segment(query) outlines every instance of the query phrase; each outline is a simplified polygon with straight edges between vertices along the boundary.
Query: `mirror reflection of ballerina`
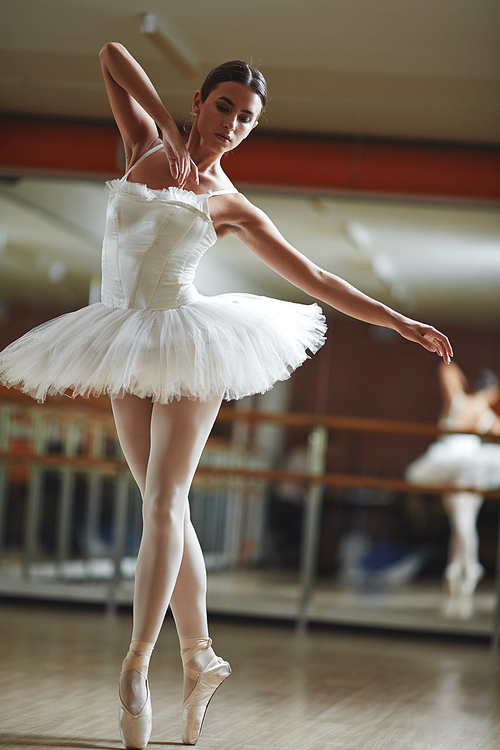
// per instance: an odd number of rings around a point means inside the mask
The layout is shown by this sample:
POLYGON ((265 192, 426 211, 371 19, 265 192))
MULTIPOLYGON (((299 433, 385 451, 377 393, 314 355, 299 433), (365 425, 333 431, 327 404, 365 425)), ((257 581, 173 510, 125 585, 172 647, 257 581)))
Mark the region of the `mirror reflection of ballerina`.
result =
POLYGON ((443 606, 443 615, 450 617, 459 617, 465 619, 472 616, 474 608, 473 595, 479 580, 485 571, 479 562, 479 539, 476 524, 478 514, 484 498, 481 492, 500 487, 500 445, 481 441, 481 435, 500 435, 500 418, 491 408, 499 400, 498 380, 492 371, 483 371, 476 392, 469 392, 467 380, 458 366, 454 363, 439 368, 439 378, 443 402, 443 409, 438 425, 441 429, 449 431, 457 430, 464 434, 445 435, 427 449, 426 453, 410 465, 406 472, 406 479, 414 484, 456 486, 456 491, 446 492, 442 499, 450 524, 450 539, 445 579, 448 594, 443 606))

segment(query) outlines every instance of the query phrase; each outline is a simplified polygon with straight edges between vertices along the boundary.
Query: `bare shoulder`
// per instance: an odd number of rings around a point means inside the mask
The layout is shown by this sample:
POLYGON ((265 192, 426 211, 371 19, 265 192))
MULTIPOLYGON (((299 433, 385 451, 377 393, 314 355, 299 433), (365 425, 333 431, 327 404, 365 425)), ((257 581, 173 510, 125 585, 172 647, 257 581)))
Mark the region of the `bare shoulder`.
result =
POLYGON ((238 235, 252 227, 256 227, 261 226, 270 221, 264 212, 252 203, 242 193, 235 193, 225 196, 224 209, 221 213, 221 217, 224 234, 238 235))

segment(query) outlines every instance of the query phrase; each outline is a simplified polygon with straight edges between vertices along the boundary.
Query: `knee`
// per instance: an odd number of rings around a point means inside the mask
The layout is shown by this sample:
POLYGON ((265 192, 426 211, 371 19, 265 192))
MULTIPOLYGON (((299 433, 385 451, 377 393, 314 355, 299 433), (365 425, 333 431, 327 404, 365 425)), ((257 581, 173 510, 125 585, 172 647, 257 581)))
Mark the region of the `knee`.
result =
POLYGON ((170 487, 151 493, 147 493, 144 502, 144 521, 150 523, 156 528, 160 529, 180 525, 183 523, 187 499, 184 494, 178 489, 174 487, 170 487))

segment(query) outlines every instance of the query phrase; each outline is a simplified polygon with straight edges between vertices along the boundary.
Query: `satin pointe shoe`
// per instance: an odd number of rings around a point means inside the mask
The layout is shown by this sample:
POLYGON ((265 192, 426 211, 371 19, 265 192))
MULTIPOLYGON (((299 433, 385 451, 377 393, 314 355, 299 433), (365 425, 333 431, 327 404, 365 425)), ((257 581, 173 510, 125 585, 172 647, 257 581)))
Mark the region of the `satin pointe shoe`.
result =
POLYGON ((474 592, 480 579, 484 576, 484 567, 478 563, 474 563, 465 566, 464 577, 462 589, 463 594, 471 596, 474 592))
POLYGON ((445 617, 453 618, 468 619, 474 614, 474 592, 478 582, 484 573, 484 568, 478 563, 469 564, 464 566, 459 563, 452 563, 445 569, 445 578, 447 586, 448 594, 443 606, 442 612, 445 617))
POLYGON ((455 562, 448 565, 445 570, 444 577, 446 583, 446 587, 449 595, 454 598, 460 596, 462 591, 463 571, 463 566, 459 563, 455 562))
POLYGON ((459 617, 462 619, 467 619, 473 616, 474 612, 474 593, 478 583, 484 574, 484 568, 478 563, 473 563, 465 566, 464 576, 462 586, 462 590, 459 609, 459 617))
POLYGON ((458 617, 459 611, 459 606, 462 587, 462 583, 463 569, 460 563, 455 562, 448 565, 444 572, 445 593, 441 608, 441 613, 443 617, 452 619, 458 617))
POLYGON ((190 638, 188 639, 180 639, 181 651, 184 673, 187 677, 195 682, 195 686, 183 703, 182 718, 182 740, 184 744, 195 745, 199 737, 208 705, 215 692, 231 673, 230 664, 216 655, 200 672, 185 665, 204 650, 211 647, 213 641, 209 638, 190 638))
POLYGON ((127 750, 144 750, 149 742, 152 729, 152 706, 147 676, 150 658, 155 643, 143 642, 137 639, 132 639, 129 651, 122 665, 121 674, 128 671, 135 670, 143 676, 146 684, 146 699, 144 705, 137 714, 131 712, 125 704, 119 690, 119 728, 122 741, 127 750))

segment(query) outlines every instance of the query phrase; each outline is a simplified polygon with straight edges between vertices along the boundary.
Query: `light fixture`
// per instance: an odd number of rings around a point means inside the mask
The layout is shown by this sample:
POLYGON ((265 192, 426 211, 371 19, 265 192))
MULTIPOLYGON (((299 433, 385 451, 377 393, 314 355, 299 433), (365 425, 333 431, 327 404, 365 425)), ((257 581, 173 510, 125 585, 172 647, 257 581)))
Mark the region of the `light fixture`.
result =
POLYGON ((47 272, 48 277, 51 283, 56 284, 62 281, 66 276, 68 271, 67 266, 64 262, 56 260, 49 263, 48 267, 47 272))
POLYGON ((353 246, 358 250, 366 252, 370 249, 373 243, 372 237, 368 229, 361 224, 355 221, 349 221, 345 223, 345 232, 353 246))
POLYGON ((191 77, 197 75, 199 71, 199 63, 195 55, 173 31, 157 14, 146 12, 141 14, 141 32, 145 35, 182 70, 183 73, 191 77))

